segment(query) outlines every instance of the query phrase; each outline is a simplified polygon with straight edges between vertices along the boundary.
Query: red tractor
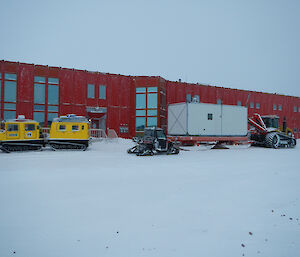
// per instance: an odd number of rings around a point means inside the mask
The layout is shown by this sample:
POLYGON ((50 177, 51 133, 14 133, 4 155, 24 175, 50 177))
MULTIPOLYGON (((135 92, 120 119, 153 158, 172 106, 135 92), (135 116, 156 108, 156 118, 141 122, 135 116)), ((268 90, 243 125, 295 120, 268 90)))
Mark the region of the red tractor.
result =
POLYGON ((258 146, 262 146, 270 148, 292 148, 296 146, 296 140, 293 135, 291 130, 287 128, 285 118, 281 129, 279 126, 279 117, 275 115, 271 115, 261 116, 258 114, 254 114, 253 117, 249 118, 248 121, 251 126, 250 131, 250 140, 254 142, 251 144, 258 146))

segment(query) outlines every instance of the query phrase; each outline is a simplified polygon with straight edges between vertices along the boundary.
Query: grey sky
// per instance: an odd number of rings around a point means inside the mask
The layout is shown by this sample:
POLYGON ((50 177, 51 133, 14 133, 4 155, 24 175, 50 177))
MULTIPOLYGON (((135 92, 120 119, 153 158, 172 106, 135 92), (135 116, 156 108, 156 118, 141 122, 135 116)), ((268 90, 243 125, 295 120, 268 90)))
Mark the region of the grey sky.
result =
POLYGON ((0 26, 1 30, 0 51, 0 59, 23 62, 130 75, 147 75, 160 76, 170 80, 176 80, 180 78, 184 81, 195 83, 197 82, 212 85, 300 96, 300 0, 235 0, 180 1, 162 0, 141 1, 95 0, 73 1, 53 0, 49 1, 15 0, 0 0, 1 5, 0 26))

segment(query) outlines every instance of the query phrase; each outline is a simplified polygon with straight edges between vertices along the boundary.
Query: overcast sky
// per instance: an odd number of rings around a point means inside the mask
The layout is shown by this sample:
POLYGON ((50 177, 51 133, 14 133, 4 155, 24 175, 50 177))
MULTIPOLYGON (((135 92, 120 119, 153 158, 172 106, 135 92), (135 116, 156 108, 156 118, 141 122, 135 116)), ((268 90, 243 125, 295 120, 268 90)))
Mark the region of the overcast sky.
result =
POLYGON ((42 1, 24 0, 0 0, 0 59, 55 66, 129 75, 138 75, 161 76, 169 80, 182 80, 188 82, 251 90, 300 96, 300 0, 176 0, 147 0, 134 1, 130 0, 86 0, 82 1, 74 0, 65 1, 61 0, 42 1))

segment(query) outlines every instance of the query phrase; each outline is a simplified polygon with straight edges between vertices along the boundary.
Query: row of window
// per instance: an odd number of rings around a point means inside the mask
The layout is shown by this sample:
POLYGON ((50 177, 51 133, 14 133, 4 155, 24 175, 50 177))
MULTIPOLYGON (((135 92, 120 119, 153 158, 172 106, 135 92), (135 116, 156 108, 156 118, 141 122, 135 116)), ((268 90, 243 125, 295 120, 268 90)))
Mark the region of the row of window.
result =
MULTIPOLYGON (((87 94, 88 98, 95 98, 95 85, 93 84, 88 84, 87 94)), ((104 85, 99 85, 99 99, 101 99, 105 100, 106 98, 106 86, 104 85)))
MULTIPOLYGON (((8 124, 7 127, 7 131, 11 132, 12 131, 18 131, 19 129, 19 125, 17 124, 8 124)), ((35 131, 37 129, 39 128, 36 128, 35 124, 25 124, 25 131, 35 131)))
POLYGON ((153 126, 157 126, 158 106, 158 88, 156 87, 140 87, 136 88, 136 131, 143 131, 145 127, 153 126))
MULTIPOLYGON (((195 103, 199 103, 200 101, 200 99, 199 95, 194 95, 192 100, 191 94, 187 94, 186 97, 186 102, 191 103, 191 102, 195 103)), ((256 109, 260 109, 260 103, 258 103, 254 104, 254 102, 250 102, 250 108, 254 108, 255 107, 256 109)), ((282 111, 282 105, 279 105, 273 104, 273 110, 277 110, 282 111)), ((294 106, 293 109, 294 112, 300 112, 300 107, 294 106)), ((217 104, 222 104, 222 100, 221 99, 217 99, 217 104)), ((237 106, 242 106, 242 102, 241 101, 237 101, 237 106)))

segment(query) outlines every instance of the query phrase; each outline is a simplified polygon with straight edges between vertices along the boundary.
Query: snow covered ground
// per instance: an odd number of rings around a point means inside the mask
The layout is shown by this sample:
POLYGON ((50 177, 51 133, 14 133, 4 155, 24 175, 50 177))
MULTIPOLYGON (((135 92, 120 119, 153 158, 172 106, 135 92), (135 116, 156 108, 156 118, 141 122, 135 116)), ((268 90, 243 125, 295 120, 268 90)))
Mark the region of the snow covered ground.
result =
POLYGON ((167 156, 138 157, 125 152, 132 145, 132 141, 120 139, 116 141, 95 143, 85 152, 64 151, 58 152, 47 150, 37 152, 15 153, 8 154, 0 153, 0 256, 49 257, 83 256, 140 257, 197 257, 202 256, 206 257, 229 256, 298 257, 300 250, 300 145, 293 149, 276 149, 254 148, 222 150, 208 150, 194 147, 191 151, 181 151, 179 155, 167 156))

